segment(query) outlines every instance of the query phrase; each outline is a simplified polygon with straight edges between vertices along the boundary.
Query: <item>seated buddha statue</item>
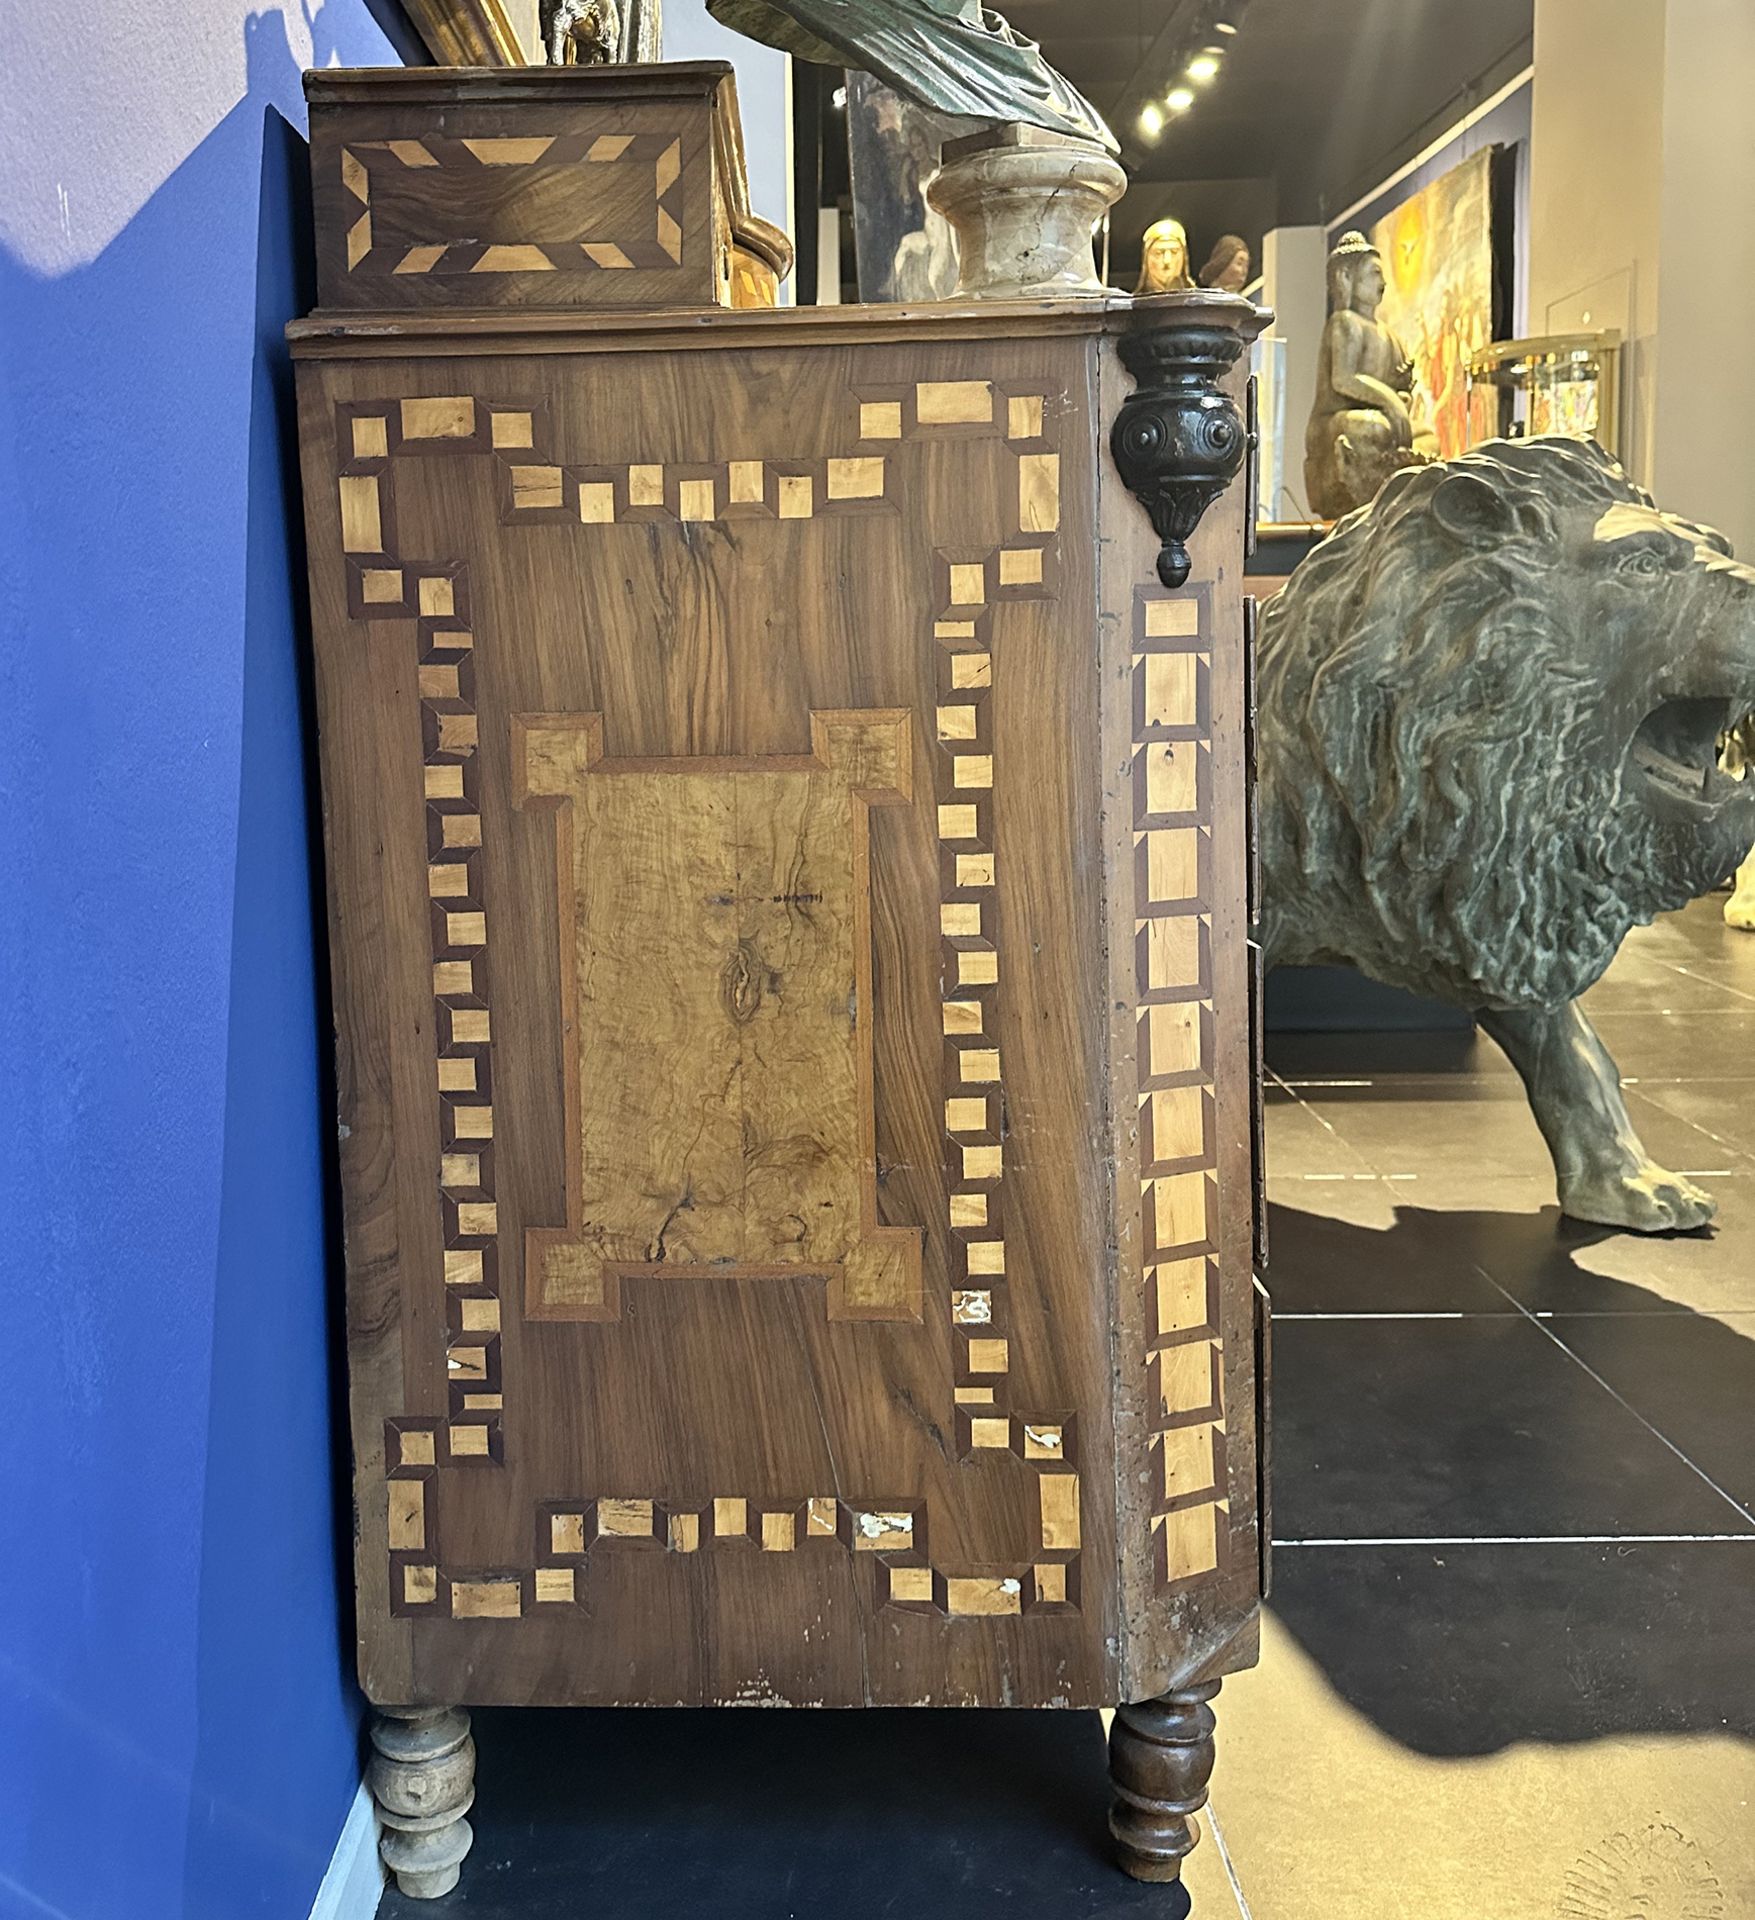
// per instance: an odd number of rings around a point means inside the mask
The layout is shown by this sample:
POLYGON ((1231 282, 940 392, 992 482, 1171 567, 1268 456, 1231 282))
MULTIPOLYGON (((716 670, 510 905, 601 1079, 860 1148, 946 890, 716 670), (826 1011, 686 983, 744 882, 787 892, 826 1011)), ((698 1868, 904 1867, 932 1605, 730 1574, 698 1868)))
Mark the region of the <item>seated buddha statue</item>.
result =
POLYGON ((1306 431, 1305 482, 1311 511, 1331 520, 1369 502, 1392 472, 1437 458, 1437 441, 1417 416, 1414 400, 1415 370, 1412 359, 1396 336, 1376 318, 1386 286, 1379 250, 1361 233, 1349 230, 1334 246, 1328 260, 1329 314, 1320 343, 1315 400, 1306 431))

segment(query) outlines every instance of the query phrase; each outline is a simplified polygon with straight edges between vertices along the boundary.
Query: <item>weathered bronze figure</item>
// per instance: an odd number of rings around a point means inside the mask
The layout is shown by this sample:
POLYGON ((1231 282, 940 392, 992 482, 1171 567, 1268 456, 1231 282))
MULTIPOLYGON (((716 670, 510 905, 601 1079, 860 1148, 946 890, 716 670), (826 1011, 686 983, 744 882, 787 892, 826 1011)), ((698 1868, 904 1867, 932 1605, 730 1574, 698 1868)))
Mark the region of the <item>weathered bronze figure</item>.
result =
POLYGON ((987 122, 1033 125, 1116 152, 1119 144, 1096 108, 1041 58, 1040 48, 976 0, 708 0, 709 11, 729 27, 809 61, 871 72, 918 105, 987 122))
POLYGON ((1718 740, 1755 707, 1755 570, 1731 559, 1724 537, 1663 512, 1593 443, 1557 437, 1490 442, 1457 458, 1398 475, 1313 552, 1262 615, 1259 666, 1264 945, 1270 961, 1350 963, 1374 978, 1471 1009, 1518 1067, 1554 1161, 1562 1207, 1576 1218, 1649 1233, 1702 1226, 1715 1205, 1691 1180, 1655 1165, 1628 1118, 1615 1065, 1576 1001, 1607 967, 1629 929, 1717 888, 1755 844, 1755 785, 1719 770, 1718 740))

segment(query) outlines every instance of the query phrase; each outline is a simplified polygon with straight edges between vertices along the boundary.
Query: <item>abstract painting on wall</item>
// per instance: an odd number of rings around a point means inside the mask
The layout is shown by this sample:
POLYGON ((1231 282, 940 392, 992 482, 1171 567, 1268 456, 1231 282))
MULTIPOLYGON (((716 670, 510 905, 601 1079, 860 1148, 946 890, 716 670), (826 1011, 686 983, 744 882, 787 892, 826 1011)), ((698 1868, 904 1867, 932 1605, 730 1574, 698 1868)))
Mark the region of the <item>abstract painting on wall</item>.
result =
POLYGON ((1496 150, 1489 146, 1416 191, 1371 226, 1370 238, 1380 251, 1387 285, 1379 317, 1401 342, 1416 367, 1416 413, 1431 423, 1444 457, 1462 452, 1470 442, 1467 371, 1470 355, 1495 339, 1495 271, 1494 190, 1496 150))

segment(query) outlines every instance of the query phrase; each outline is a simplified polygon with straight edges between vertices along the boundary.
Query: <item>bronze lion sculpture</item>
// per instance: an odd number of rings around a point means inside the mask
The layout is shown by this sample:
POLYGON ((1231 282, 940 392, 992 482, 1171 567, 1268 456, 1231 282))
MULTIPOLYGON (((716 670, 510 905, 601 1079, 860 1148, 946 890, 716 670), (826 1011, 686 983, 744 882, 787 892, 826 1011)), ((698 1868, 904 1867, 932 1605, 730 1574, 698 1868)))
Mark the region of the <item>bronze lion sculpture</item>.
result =
POLYGON ((1262 614, 1258 657, 1264 945, 1268 962, 1348 963, 1373 978, 1470 1009, 1516 1065, 1553 1158, 1562 1209, 1578 1219, 1650 1233, 1702 1226, 1716 1211, 1706 1192, 1654 1164, 1630 1122, 1615 1065, 1576 1000, 1607 968, 1629 929, 1718 887, 1755 845, 1755 783, 1719 771, 1718 741, 1755 707, 1755 570, 1734 561, 1722 535, 1665 513, 1594 443, 1544 438, 1490 442, 1459 457, 1395 476, 1312 552, 1262 614))

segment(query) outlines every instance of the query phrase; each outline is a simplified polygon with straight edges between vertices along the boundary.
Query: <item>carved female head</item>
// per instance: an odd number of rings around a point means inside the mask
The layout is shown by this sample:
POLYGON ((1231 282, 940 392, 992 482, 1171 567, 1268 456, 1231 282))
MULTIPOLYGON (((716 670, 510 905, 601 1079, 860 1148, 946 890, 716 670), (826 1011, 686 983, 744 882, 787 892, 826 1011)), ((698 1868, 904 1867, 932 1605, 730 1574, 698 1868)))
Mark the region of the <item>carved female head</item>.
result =
POLYGON ((1240 294, 1250 278, 1252 263, 1251 248, 1239 235, 1223 234, 1215 244, 1205 265, 1198 276, 1199 286, 1240 294))
POLYGON ((1142 237, 1142 265, 1135 293, 1157 293, 1190 289, 1194 284, 1188 269, 1188 247, 1185 229, 1179 221, 1166 217, 1152 223, 1142 237))

